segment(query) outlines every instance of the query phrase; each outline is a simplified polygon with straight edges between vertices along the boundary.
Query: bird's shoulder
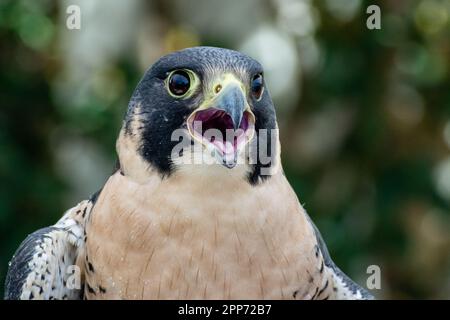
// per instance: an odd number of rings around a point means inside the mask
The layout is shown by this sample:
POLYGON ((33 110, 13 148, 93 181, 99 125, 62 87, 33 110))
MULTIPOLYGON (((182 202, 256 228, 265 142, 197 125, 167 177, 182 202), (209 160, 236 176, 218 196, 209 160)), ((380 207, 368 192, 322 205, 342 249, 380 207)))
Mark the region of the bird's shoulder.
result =
POLYGON ((5 284, 5 299, 78 299, 82 297, 81 269, 76 265, 78 254, 83 248, 86 236, 85 227, 90 218, 90 214, 98 196, 99 191, 88 200, 84 200, 74 207, 66 211, 62 218, 54 225, 40 229, 32 233, 22 242, 10 261, 5 284))
POLYGON ((354 300, 369 300, 374 299, 373 295, 352 280, 335 264, 330 255, 327 247, 319 230, 309 216, 305 211, 306 217, 313 229, 317 244, 317 249, 322 257, 324 266, 327 271, 329 281, 326 282, 326 286, 331 290, 331 298, 335 299, 354 300))

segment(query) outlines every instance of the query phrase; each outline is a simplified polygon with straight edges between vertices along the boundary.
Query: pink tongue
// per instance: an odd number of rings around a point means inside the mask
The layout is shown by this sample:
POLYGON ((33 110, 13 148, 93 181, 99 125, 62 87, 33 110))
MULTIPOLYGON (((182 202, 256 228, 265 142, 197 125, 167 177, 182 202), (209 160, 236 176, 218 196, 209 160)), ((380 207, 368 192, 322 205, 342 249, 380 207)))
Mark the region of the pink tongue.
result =
MULTIPOLYGON (((232 130, 232 119, 221 110, 213 109, 208 109, 203 111, 200 111, 196 114, 194 122, 194 131, 203 136, 204 131, 206 131, 210 128, 214 129, 218 126, 224 127, 227 130, 232 130), (196 128, 197 125, 200 128, 196 128)), ((223 155, 225 159, 233 160, 235 156, 239 145, 242 141, 241 141, 245 136, 245 132, 249 126, 248 113, 244 113, 239 130, 243 132, 239 137, 234 136, 234 141, 227 141, 226 132, 221 140, 213 136, 211 138, 207 138, 223 155)))

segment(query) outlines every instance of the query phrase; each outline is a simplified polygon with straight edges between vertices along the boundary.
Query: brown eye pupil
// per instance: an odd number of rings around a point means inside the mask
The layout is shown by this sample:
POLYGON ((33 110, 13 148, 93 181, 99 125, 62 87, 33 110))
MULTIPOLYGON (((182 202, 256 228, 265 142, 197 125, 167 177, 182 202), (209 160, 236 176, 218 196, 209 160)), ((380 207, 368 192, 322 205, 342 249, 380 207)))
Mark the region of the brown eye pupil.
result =
POLYGON ((256 99, 259 99, 261 97, 263 90, 263 78, 261 74, 257 74, 259 75, 254 76, 252 80, 251 86, 251 90, 253 95, 256 99))
POLYGON ((171 74, 171 75, 169 79, 168 86, 171 93, 177 96, 181 96, 183 95, 189 90, 190 86, 190 79, 188 74, 184 71, 176 71, 171 74))

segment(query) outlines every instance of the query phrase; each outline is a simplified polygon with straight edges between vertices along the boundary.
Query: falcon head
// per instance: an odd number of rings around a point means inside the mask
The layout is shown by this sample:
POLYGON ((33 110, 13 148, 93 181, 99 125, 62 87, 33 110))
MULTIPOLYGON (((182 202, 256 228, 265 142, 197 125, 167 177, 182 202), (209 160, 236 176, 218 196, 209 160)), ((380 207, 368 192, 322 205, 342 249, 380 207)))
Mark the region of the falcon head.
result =
POLYGON ((130 101, 117 144, 120 166, 123 173, 141 181, 145 179, 147 173, 155 170, 162 176, 168 176, 187 167, 194 167, 200 172, 208 167, 241 175, 253 184, 270 176, 262 172, 264 168, 274 167, 279 151, 275 109, 265 83, 262 66, 255 60, 246 55, 232 50, 209 47, 194 47, 171 53, 161 58, 147 70, 134 92, 130 101))

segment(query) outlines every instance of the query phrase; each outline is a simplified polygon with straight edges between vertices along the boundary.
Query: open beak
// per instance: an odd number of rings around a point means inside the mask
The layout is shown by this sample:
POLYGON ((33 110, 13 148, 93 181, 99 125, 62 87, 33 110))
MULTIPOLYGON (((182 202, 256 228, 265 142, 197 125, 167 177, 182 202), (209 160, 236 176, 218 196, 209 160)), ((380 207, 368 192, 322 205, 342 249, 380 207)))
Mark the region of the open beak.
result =
POLYGON ((208 148, 214 150, 216 158, 227 168, 233 168, 237 163, 238 155, 248 141, 250 141, 254 133, 255 116, 251 111, 240 85, 233 82, 224 87, 213 99, 202 106, 191 114, 187 121, 190 134, 198 141, 208 148))

